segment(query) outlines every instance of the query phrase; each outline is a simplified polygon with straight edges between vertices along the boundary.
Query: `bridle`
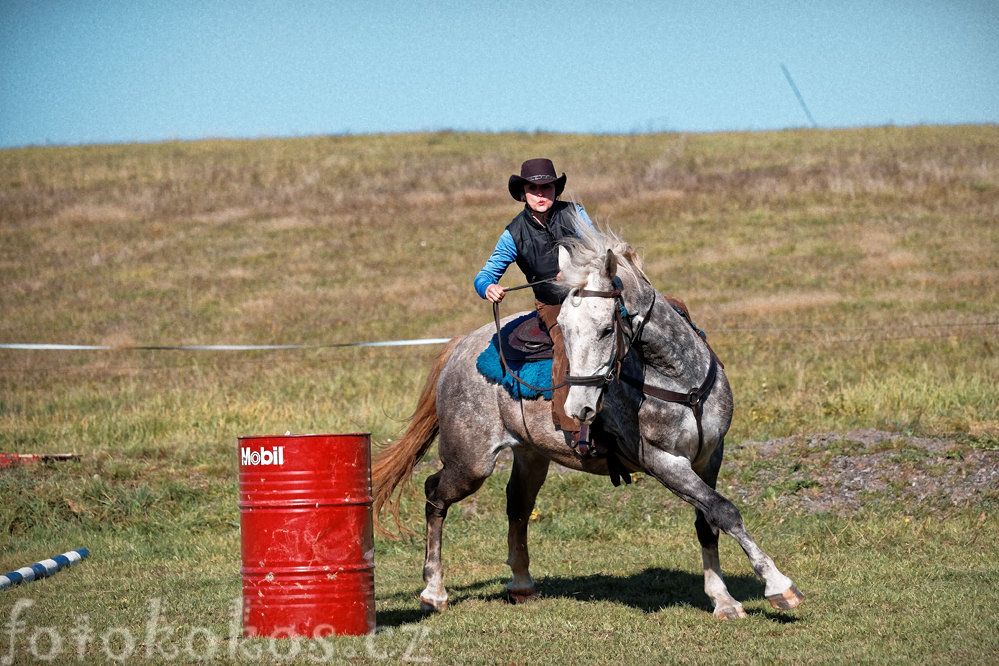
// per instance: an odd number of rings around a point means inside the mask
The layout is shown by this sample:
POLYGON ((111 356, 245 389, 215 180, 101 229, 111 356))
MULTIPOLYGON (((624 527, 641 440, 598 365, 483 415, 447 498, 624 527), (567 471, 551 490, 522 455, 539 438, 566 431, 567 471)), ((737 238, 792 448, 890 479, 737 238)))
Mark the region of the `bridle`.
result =
MULTIPOLYGON (((621 373, 622 362, 630 350, 639 339, 658 297, 658 290, 653 289, 652 303, 629 338, 627 346, 624 345, 623 322, 621 311, 625 309, 620 289, 605 291, 584 290, 575 292, 576 297, 591 297, 614 298, 616 303, 613 327, 615 331, 615 349, 608 364, 608 369, 605 373, 586 376, 566 376, 566 383, 570 385, 597 386, 602 390, 598 404, 610 383, 618 379, 642 391, 644 395, 656 398, 663 401, 686 405, 691 408, 695 419, 698 435, 698 449, 694 459, 700 455, 704 439, 702 421, 703 405, 716 380, 718 363, 716 356, 709 346, 710 360, 707 376, 700 386, 685 393, 673 391, 650 385, 639 379, 621 373)), ((572 292, 566 302, 572 298, 572 292)))
POLYGON ((572 291, 566 299, 567 304, 571 299, 592 297, 601 298, 613 298, 616 302, 614 310, 613 330, 615 338, 614 347, 609 359, 606 372, 585 376, 566 375, 565 383, 571 386, 598 386, 604 391, 610 383, 617 380, 620 375, 621 366, 636 337, 629 337, 627 346, 625 345, 624 326, 621 312, 624 308, 621 289, 616 289, 605 291, 583 289, 572 291))
MULTIPOLYGON (((601 389, 600 401, 611 382, 620 380, 642 391, 644 395, 664 401, 686 405, 691 408, 696 422, 698 434, 698 449, 695 458, 700 455, 704 440, 702 422, 703 405, 716 380, 718 362, 716 356, 709 346, 710 360, 707 376, 700 386, 685 393, 667 390, 647 384, 641 380, 621 373, 621 368, 625 357, 639 340, 658 298, 658 290, 653 289, 653 300, 636 328, 626 337, 624 331, 625 326, 621 312, 625 310, 621 289, 603 290, 572 290, 566 300, 568 304, 572 299, 593 298, 615 298, 613 326, 615 341, 614 348, 607 363, 607 371, 591 375, 567 375, 564 381, 549 387, 536 387, 517 376, 508 366, 502 350, 502 344, 498 345, 501 364, 505 372, 521 384, 535 391, 542 392, 551 391, 566 385, 575 386, 595 386, 601 389)), ((493 309, 498 342, 500 338, 499 303, 493 302, 493 309)), ((507 291, 522 289, 553 280, 549 279, 508 288, 507 291)))
MULTIPOLYGON (((615 340, 615 346, 608 363, 606 372, 588 376, 577 376, 567 375, 564 381, 548 387, 537 387, 517 376, 509 367, 502 349, 502 344, 498 345, 499 358, 504 371, 516 381, 532 390, 540 392, 552 391, 567 385, 599 386, 604 390, 621 376, 620 371, 624 359, 641 333, 655 304, 658 293, 654 291, 653 300, 638 326, 627 339, 625 345, 624 324, 621 312, 625 310, 621 289, 607 291, 589 290, 573 290, 566 300, 573 297, 582 298, 590 297, 607 298, 615 298, 616 304, 613 325, 615 340)), ((498 341, 501 336, 501 330, 499 310, 499 303, 494 302, 492 306, 498 341)), ((534 286, 541 283, 555 281, 553 278, 508 288, 505 291, 514 291, 534 286)))

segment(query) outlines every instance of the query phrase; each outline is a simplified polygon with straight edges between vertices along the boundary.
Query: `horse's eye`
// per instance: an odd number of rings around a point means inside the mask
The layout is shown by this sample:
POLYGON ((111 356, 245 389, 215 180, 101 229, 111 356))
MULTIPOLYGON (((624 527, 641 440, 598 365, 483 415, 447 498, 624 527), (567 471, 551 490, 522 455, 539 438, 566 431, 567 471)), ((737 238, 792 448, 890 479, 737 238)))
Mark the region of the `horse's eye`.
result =
POLYGON ((614 331, 614 327, 607 327, 602 330, 600 334, 600 339, 605 339, 613 335, 614 331))

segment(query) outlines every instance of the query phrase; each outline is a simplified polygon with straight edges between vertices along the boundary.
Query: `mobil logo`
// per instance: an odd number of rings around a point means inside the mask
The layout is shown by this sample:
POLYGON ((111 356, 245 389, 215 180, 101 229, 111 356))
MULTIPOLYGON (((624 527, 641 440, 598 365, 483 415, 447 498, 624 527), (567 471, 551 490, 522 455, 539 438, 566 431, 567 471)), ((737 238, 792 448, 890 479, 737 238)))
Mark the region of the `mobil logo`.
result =
POLYGON ((284 446, 275 446, 270 448, 261 447, 257 450, 250 447, 241 447, 241 464, 245 466, 264 465, 284 465, 284 446))

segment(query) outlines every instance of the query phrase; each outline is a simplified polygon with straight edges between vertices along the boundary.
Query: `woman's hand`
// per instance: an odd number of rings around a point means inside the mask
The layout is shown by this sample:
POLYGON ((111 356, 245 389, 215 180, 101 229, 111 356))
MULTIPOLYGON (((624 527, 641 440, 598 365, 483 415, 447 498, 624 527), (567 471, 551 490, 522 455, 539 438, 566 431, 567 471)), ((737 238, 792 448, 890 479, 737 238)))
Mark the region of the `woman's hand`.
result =
POLYGON ((485 291, 485 296, 487 300, 496 303, 498 303, 504 299, 506 289, 496 284, 492 284, 487 287, 485 291))

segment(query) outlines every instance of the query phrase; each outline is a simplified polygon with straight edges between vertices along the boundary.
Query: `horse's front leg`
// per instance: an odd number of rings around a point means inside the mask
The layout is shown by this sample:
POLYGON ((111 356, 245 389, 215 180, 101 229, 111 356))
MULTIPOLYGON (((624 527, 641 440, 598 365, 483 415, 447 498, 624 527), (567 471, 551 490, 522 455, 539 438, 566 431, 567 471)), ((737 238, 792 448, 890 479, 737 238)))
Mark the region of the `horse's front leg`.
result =
POLYGON ((754 571, 765 583, 765 595, 775 609, 788 610, 797 606, 805 598, 789 578, 780 572, 772 560, 748 535, 740 513, 732 503, 717 492, 694 472, 688 459, 656 449, 648 453, 644 461, 649 472, 674 493, 695 507, 704 518, 697 532, 702 539, 702 556, 705 566, 706 586, 709 596, 715 593, 716 615, 723 617, 741 617, 739 610, 732 607, 733 600, 722 582, 717 553, 717 537, 711 527, 720 529, 736 540, 747 556, 754 571), (719 600, 722 605, 719 613, 719 600))
MULTIPOLYGON (((742 604, 729 593, 722 574, 718 546, 719 529, 708 522, 703 512, 699 509, 695 509, 696 516, 695 525, 696 532, 702 551, 702 562, 704 574, 704 590, 714 605, 713 614, 720 619, 738 619, 746 617, 742 604)), ((710 488, 715 489, 724 451, 724 442, 720 441, 704 468, 698 475, 710 488)))
POLYGON ((513 577, 507 586, 507 596, 512 603, 522 603, 536 598, 536 590, 535 583, 529 572, 529 564, 530 560, 527 541, 528 524, 535 505, 537 495, 546 478, 549 467, 548 459, 534 451, 517 447, 514 451, 514 460, 511 475, 506 489, 509 526, 508 531, 508 564, 511 568, 513 577))
POLYGON ((714 605, 713 612, 714 616, 721 619, 736 619, 745 618, 746 614, 741 603, 734 598, 729 592, 723 578, 721 569, 718 546, 718 530, 708 523, 703 513, 697 508, 695 526, 702 553, 702 562, 704 574, 704 590, 714 605))

